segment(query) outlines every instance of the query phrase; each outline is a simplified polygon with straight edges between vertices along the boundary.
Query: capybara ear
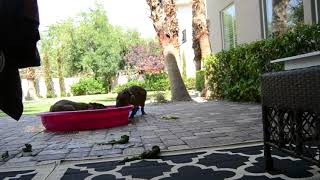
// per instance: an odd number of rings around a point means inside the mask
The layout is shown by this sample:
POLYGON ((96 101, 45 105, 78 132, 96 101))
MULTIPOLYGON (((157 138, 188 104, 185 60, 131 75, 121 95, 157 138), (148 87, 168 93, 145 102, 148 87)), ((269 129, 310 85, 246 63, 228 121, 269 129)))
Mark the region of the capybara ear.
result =
POLYGON ((133 95, 131 95, 130 98, 130 104, 134 104, 135 100, 135 96, 133 95))

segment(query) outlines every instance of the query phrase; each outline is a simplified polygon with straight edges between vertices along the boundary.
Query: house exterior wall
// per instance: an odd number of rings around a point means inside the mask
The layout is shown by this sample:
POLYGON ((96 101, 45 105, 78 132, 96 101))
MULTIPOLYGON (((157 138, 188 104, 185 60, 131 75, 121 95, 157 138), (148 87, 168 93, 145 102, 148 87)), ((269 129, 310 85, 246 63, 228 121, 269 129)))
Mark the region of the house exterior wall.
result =
POLYGON ((190 1, 189 3, 179 4, 177 6, 177 16, 179 28, 179 34, 180 54, 180 58, 177 62, 181 73, 182 73, 182 66, 183 54, 185 55, 186 63, 186 71, 187 77, 195 77, 195 65, 193 60, 194 58, 194 52, 192 46, 192 5, 190 1), (182 36, 183 38, 182 31, 186 29, 186 42, 182 42, 182 36))
MULTIPOLYGON (((222 26, 221 17, 221 13, 225 8, 234 3, 235 7, 236 21, 236 28, 237 40, 238 44, 251 42, 262 39, 266 37, 265 33, 264 8, 264 0, 208 0, 206 1, 207 7, 207 17, 209 21, 209 26, 211 46, 213 52, 220 52, 223 48, 222 26)), ((315 8, 318 0, 303 0, 304 8, 304 20, 306 24, 315 24, 317 21, 319 24, 319 13, 317 14, 315 8)))
POLYGON ((238 43, 243 43, 255 41, 263 38, 264 34, 263 33, 263 23, 261 13, 261 0, 223 0, 225 1, 217 0, 206 0, 207 8, 207 17, 209 21, 209 26, 211 46, 213 52, 220 52, 223 48, 222 28, 221 15, 221 11, 230 5, 234 3, 235 7, 236 19, 236 27, 237 39, 238 43))

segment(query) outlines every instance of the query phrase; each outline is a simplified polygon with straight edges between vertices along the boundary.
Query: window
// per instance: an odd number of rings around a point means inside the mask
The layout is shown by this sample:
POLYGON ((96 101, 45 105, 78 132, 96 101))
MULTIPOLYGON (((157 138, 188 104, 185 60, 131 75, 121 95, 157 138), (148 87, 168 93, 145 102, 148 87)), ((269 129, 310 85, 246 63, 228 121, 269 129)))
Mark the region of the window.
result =
MULTIPOLYGON (((293 27, 304 22, 304 13, 303 0, 289 0, 289 3, 287 9, 287 26, 290 27, 288 28, 293 27)), ((265 32, 266 39, 268 36, 269 38, 272 33, 272 27, 273 9, 273 0, 265 0, 264 3, 264 13, 265 19, 264 17, 265 25, 265 32)))
POLYGON ((186 30, 185 28, 182 32, 182 43, 185 43, 187 40, 186 34, 186 30))
POLYGON ((315 21, 316 23, 320 23, 320 2, 318 0, 314 0, 315 14, 316 18, 315 16, 315 21))
POLYGON ((235 8, 234 4, 233 4, 229 6, 221 12, 222 26, 223 45, 223 49, 227 50, 236 46, 237 42, 236 29, 236 21, 235 12, 235 8))

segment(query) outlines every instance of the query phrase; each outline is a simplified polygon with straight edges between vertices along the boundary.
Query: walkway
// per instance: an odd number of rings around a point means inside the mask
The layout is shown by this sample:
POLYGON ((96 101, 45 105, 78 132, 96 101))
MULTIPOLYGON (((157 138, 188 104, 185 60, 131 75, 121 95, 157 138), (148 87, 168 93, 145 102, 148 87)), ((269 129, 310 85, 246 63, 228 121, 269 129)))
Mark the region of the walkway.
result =
POLYGON ((200 103, 192 102, 172 103, 160 105, 150 105, 146 107, 146 111, 147 115, 143 117, 139 115, 127 126, 108 129, 89 131, 62 133, 46 132, 37 116, 25 116, 18 122, 6 117, 0 117, 0 154, 8 150, 10 155, 9 160, 0 162, 0 168, 21 167, 32 166, 65 159, 90 159, 99 157, 120 156, 125 156, 142 153, 145 149, 149 149, 154 145, 158 145, 164 151, 170 151, 205 147, 220 146, 226 144, 242 143, 244 142, 262 140, 262 127, 260 106, 256 104, 224 102, 225 101, 215 101, 211 102, 200 103), (100 143, 107 142, 111 140, 120 138, 124 134, 129 135, 130 139, 129 143, 124 145, 97 145, 100 143), (33 147, 33 152, 32 156, 26 157, 21 157, 21 151, 25 143, 30 143, 33 147), (167 120, 160 118, 168 115, 177 117, 180 119, 172 120, 167 120))

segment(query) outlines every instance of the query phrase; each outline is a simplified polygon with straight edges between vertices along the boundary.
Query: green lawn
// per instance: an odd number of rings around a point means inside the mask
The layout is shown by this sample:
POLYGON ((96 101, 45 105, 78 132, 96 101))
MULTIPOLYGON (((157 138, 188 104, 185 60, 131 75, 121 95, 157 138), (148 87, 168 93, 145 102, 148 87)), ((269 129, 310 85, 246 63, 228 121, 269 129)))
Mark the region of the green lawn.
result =
MULTIPOLYGON (((30 101, 25 101, 24 104, 24 113, 22 114, 36 114, 42 112, 48 112, 51 105, 58 101, 58 100, 65 99, 77 102, 83 102, 87 103, 92 102, 100 103, 106 105, 115 105, 115 101, 117 94, 113 94, 109 93, 111 94, 88 95, 84 96, 77 96, 58 98, 49 98, 41 99, 30 101)), ((156 92, 148 92, 147 100, 153 99, 154 97, 156 92)), ((166 96, 167 99, 171 98, 170 97, 170 93, 168 92, 164 92, 166 96)), ((5 114, 1 112, 0 111, 0 116, 4 116, 5 114)))

